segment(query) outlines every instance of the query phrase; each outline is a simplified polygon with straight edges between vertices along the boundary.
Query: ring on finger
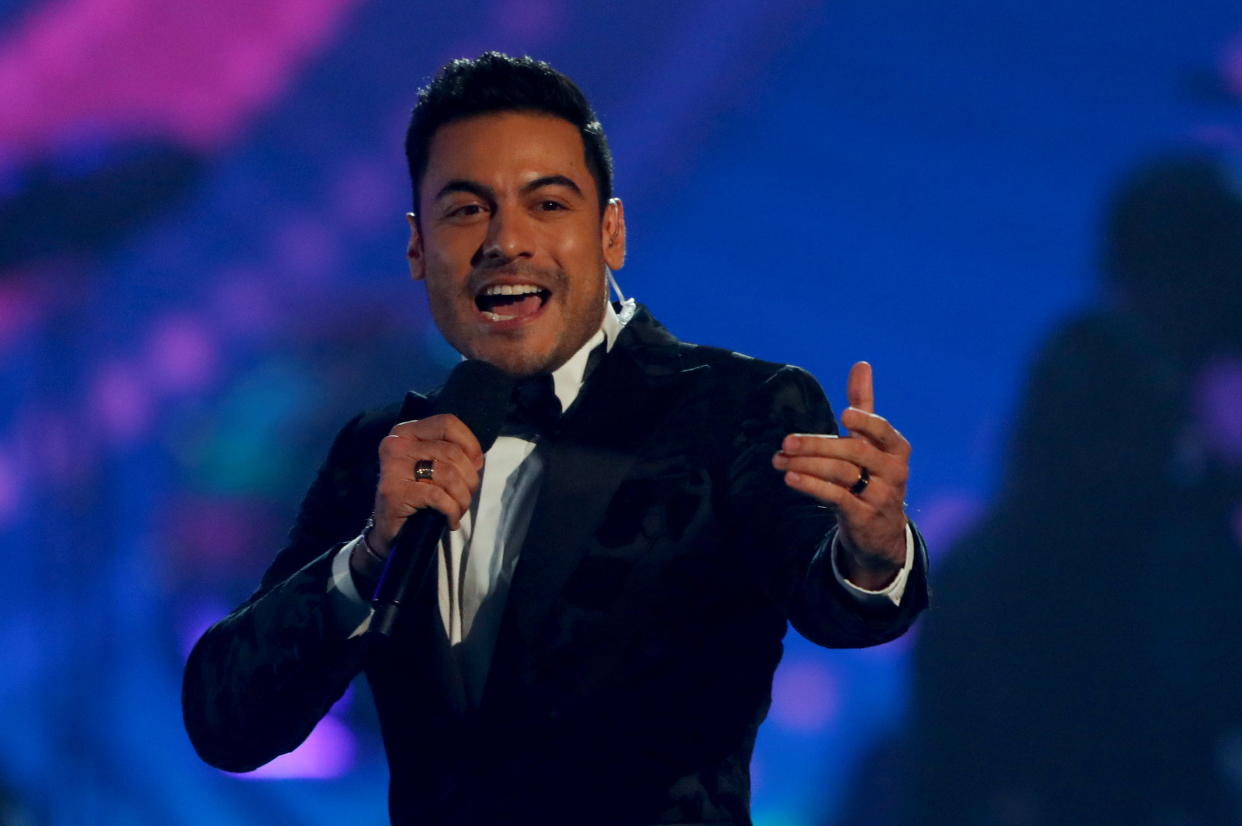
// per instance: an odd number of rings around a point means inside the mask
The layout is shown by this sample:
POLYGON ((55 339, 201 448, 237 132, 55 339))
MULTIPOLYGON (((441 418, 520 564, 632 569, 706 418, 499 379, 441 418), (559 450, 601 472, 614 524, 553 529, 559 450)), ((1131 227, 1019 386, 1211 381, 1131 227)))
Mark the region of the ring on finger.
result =
POLYGON ((417 460, 414 466, 414 479, 417 481, 433 481, 434 477, 434 460, 417 460))
POLYGON ((860 496, 865 491, 869 484, 871 476, 869 470, 865 467, 860 467, 859 477, 855 483, 849 488, 849 492, 856 496, 860 496))

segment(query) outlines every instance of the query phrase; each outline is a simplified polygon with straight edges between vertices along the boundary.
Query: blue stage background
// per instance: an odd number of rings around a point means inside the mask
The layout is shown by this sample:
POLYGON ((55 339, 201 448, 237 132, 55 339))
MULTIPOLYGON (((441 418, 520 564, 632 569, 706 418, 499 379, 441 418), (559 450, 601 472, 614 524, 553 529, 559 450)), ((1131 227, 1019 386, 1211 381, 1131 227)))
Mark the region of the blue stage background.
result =
MULTIPOLYGON (((1069 2, 731 0, 594 4, 525 0, 451 4, 389 0, 272 0, 259 12, 239 0, 168 4, 152 0, 5 0, 0 7, 0 525, 7 584, 0 605, 0 783, 14 824, 384 823, 386 770, 364 687, 358 685, 301 749, 252 776, 228 776, 197 761, 180 726, 179 673, 191 640, 257 584, 336 428, 358 409, 434 384, 453 362, 403 264, 407 186, 399 139, 417 86, 445 60, 494 48, 544 58, 580 82, 612 138, 631 251, 618 281, 680 337, 810 368, 839 408, 850 363, 863 358, 874 364, 878 407, 915 445, 909 501, 936 558, 989 502, 1026 362, 1058 319, 1103 300, 1096 263, 1102 200, 1126 168, 1170 145, 1237 143, 1242 121, 1242 11, 1234 0, 1069 2)), ((791 633, 755 758, 754 820, 760 826, 838 823, 858 788, 878 788, 857 769, 861 755, 906 724, 910 639, 867 651, 821 651, 791 633)))

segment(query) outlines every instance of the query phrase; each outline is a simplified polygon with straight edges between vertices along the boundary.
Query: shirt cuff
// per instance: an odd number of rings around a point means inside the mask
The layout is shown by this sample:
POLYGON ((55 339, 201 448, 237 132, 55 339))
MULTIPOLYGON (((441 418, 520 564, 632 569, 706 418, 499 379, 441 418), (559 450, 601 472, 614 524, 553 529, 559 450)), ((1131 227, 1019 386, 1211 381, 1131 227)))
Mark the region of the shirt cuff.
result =
POLYGON ((914 540, 911 527, 907 521, 905 528, 906 546, 905 563, 894 579, 885 588, 873 591, 862 588, 851 582, 843 576, 837 562, 839 547, 839 534, 834 534, 830 551, 833 573, 839 583, 860 603, 869 605, 882 604, 900 605, 914 560, 914 540))
POLYGON ((351 638, 365 633, 369 626, 373 610, 369 602, 357 590, 350 568, 350 557, 357 543, 365 540, 360 536, 342 546, 333 559, 331 580, 329 588, 336 625, 351 638))

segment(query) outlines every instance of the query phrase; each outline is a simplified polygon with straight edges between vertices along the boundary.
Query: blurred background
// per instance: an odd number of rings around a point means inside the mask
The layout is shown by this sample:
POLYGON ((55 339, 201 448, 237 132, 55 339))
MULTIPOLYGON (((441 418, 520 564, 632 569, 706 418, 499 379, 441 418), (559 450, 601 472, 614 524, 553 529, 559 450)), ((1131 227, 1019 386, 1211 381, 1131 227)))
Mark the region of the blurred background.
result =
POLYGON ((598 5, 549 0, 438 3, 404 0, 214 0, 0 0, 0 538, 5 584, 0 612, 0 824, 384 824, 387 771, 364 684, 358 683, 301 748, 250 775, 227 775, 198 762, 180 726, 180 668, 195 637, 256 587, 336 429, 357 410, 435 385, 454 362, 405 268, 407 185, 400 140, 416 88, 445 60, 493 48, 547 59, 582 85, 610 135, 632 243, 620 283, 680 337, 810 368, 840 408, 851 362, 874 363, 878 406, 915 444, 909 507, 933 550, 933 609, 907 638, 869 651, 821 651, 791 632, 753 764, 756 826, 1139 823, 1178 825, 1242 823, 1242 324, 1242 11, 1236 0, 918 3, 907 0, 698 0, 598 5))

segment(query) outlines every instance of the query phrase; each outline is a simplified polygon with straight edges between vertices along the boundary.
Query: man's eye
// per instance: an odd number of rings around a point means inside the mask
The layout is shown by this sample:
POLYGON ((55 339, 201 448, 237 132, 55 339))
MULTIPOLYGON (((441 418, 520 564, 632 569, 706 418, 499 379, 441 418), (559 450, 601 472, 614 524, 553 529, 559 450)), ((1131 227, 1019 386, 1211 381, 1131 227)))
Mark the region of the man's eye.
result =
POLYGON ((539 209, 542 211, 557 211, 566 209, 565 205, 559 202, 552 200, 547 200, 539 202, 539 209))
POLYGON ((483 207, 478 204, 467 204, 451 209, 448 214, 449 217, 467 217, 476 215, 483 212, 483 207))

